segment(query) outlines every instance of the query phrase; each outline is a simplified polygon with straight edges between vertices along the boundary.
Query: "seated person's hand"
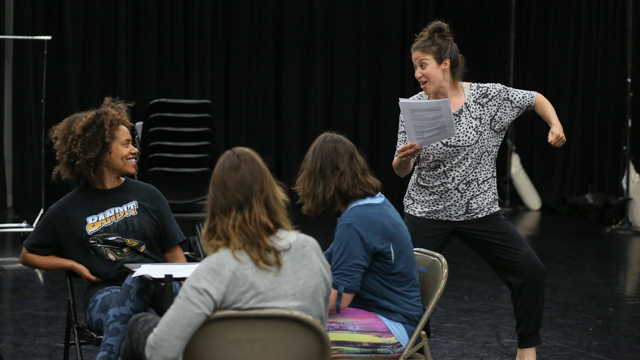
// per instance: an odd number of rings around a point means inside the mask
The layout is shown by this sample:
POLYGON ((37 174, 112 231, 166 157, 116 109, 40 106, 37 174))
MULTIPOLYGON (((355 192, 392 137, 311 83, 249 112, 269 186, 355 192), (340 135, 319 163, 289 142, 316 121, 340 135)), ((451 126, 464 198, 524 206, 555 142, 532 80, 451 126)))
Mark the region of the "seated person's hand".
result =
POLYGON ((91 274, 91 273, 84 265, 77 263, 73 265, 73 271, 81 277, 85 283, 85 284, 89 285, 92 283, 98 282, 101 280, 100 279, 91 274))

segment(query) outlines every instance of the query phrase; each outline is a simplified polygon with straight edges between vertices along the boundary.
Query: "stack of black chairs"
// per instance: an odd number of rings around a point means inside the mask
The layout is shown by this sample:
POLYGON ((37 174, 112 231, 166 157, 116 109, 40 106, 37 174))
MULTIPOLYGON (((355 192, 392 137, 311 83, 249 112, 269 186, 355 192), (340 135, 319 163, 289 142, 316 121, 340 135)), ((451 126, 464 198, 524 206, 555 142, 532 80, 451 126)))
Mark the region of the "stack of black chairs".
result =
POLYGON ((138 163, 138 179, 153 185, 161 191, 166 198, 175 217, 178 222, 197 224, 204 220, 206 199, 210 179, 215 162, 225 149, 225 131, 222 123, 214 118, 214 107, 209 100, 192 100, 158 99, 149 103, 143 122, 136 123, 136 138, 140 152, 138 163))

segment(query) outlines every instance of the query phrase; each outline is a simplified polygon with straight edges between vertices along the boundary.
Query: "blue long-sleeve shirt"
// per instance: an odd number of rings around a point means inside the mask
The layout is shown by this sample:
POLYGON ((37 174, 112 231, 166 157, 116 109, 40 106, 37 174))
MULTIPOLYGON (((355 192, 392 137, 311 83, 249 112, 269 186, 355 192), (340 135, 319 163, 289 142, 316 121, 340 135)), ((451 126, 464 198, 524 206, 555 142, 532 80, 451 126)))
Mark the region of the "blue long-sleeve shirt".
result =
POLYGON ((360 200, 350 205, 338 220, 334 241, 324 255, 330 264, 333 277, 332 287, 340 293, 344 292, 356 294, 349 306, 372 312, 403 324, 410 337, 423 313, 415 259, 410 235, 400 215, 392 205, 381 193, 376 196, 360 200))

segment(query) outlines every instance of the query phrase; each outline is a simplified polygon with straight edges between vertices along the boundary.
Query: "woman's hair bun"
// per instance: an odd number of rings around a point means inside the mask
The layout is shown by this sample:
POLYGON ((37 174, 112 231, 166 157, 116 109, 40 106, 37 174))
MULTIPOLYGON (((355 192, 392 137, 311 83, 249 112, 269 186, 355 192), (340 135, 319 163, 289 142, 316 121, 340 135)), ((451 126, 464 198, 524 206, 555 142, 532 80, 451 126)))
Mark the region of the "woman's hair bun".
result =
POLYGON ((434 20, 436 21, 431 22, 428 26, 421 31, 421 33, 416 36, 416 42, 430 38, 439 42, 445 40, 452 39, 453 35, 447 23, 438 20, 434 20))

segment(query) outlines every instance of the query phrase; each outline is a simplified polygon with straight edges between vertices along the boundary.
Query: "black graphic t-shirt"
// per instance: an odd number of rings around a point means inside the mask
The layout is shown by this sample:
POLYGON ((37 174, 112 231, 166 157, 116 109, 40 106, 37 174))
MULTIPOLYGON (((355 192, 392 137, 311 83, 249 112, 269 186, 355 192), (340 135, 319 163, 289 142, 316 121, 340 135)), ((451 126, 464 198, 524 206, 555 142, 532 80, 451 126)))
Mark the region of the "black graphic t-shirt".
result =
POLYGON ((57 202, 48 210, 24 244, 25 248, 31 253, 44 256, 53 255, 73 260, 85 266, 95 276, 101 279, 101 283, 90 286, 85 296, 87 300, 99 289, 107 286, 121 285, 128 273, 124 267, 125 263, 142 263, 165 262, 164 253, 186 239, 176 222, 164 197, 153 185, 126 178, 124 183, 113 189, 103 190, 87 186, 76 189, 57 202))

